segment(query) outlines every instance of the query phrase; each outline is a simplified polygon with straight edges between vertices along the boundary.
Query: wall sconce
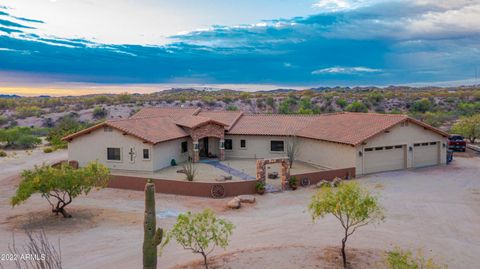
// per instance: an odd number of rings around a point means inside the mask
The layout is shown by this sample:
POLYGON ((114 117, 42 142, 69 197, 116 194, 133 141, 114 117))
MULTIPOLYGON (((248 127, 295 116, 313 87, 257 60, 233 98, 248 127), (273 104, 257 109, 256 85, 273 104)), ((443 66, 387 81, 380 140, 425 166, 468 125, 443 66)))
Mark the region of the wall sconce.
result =
POLYGON ((361 151, 359 151, 359 156, 362 157, 363 156, 363 152, 361 151))
POLYGON ((444 143, 442 143, 443 148, 447 147, 446 146, 446 144, 444 143))
POLYGON ((413 150, 412 146, 409 146, 409 151, 412 151, 413 150))
POLYGON ((194 150, 194 151, 198 151, 199 149, 199 143, 197 142, 193 142, 194 150))

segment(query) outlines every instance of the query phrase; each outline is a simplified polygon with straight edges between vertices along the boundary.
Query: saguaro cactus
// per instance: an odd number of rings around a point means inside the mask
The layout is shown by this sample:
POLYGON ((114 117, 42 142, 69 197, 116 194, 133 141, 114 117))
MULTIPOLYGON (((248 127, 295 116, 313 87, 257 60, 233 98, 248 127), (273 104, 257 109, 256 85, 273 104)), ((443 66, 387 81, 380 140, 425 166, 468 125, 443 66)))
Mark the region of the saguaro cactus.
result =
POLYGON ((143 255, 143 269, 157 269, 157 246, 161 243, 163 235, 163 229, 160 228, 156 229, 156 221, 155 198, 155 185, 150 179, 145 186, 145 202, 144 225, 144 232, 143 255))

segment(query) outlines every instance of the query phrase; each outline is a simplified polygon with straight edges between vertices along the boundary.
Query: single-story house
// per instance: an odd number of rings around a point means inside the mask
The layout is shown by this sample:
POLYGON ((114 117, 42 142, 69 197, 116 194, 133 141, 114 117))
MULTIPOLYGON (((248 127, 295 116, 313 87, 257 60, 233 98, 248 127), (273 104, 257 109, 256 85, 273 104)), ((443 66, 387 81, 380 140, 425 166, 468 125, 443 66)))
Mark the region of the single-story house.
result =
POLYGON ((128 119, 110 120, 65 137, 68 142, 68 150, 69 160, 76 160, 81 167, 93 159, 103 163, 111 169, 153 172, 171 165, 172 160, 179 164, 190 158, 195 162, 203 158, 217 158, 221 160, 232 158, 247 158, 252 159, 286 157, 287 147, 295 143, 297 150, 296 160, 333 169, 354 167, 357 175, 410 168, 446 164, 447 140, 448 134, 438 129, 405 115, 394 114, 354 113, 345 112, 319 115, 250 115, 235 111, 204 111, 199 108, 162 108, 151 107, 144 108, 128 119))

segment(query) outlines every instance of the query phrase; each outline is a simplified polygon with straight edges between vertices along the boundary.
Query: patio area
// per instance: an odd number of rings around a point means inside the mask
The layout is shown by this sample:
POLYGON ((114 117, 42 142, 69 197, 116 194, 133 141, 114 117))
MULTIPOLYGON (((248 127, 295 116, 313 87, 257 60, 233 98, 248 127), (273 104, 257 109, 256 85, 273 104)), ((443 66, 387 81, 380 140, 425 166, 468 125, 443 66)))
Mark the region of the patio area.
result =
MULTIPOLYGON (((198 163, 195 163, 196 171, 195 182, 219 182, 219 179, 223 179, 226 177, 232 177, 224 182, 255 180, 256 170, 256 159, 229 159, 224 161, 212 160, 203 160, 198 163)), ((164 179, 186 181, 186 177, 184 173, 176 172, 182 169, 182 163, 178 165, 165 168, 152 173, 144 172, 134 172, 115 170, 111 171, 113 175, 128 176, 157 179, 164 179)), ((328 170, 327 168, 314 165, 302 162, 295 162, 289 174, 297 174, 328 170)), ((266 166, 267 173, 275 172, 280 174, 280 164, 272 164, 266 166)), ((280 184, 280 179, 267 179, 267 184, 275 186, 280 184)))

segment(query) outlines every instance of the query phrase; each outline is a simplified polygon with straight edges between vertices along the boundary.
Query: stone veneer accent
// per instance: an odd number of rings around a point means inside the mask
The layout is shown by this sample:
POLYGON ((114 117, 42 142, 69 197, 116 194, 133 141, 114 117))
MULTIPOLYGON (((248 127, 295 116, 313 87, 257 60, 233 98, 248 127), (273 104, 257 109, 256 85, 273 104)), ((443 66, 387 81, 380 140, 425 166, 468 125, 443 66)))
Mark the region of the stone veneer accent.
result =
POLYGON ((288 158, 272 158, 274 159, 269 159, 257 160, 256 163, 256 180, 259 181, 264 181, 265 183, 266 177, 266 171, 265 166, 269 164, 280 163, 281 165, 281 174, 280 176, 282 184, 282 190, 286 189, 287 180, 290 176, 290 174, 289 163, 288 158))
MULTIPOLYGON (((206 123, 208 124, 201 125, 192 129, 188 128, 183 129, 189 134, 193 141, 193 144, 198 143, 198 140, 207 137, 214 137, 219 138, 221 142, 224 141, 224 126, 218 124, 212 123, 206 123)), ((193 162, 198 162, 200 159, 199 150, 194 148, 193 158, 193 162)), ((219 156, 220 160, 224 160, 225 157, 224 148, 220 148, 220 152, 219 156)))

